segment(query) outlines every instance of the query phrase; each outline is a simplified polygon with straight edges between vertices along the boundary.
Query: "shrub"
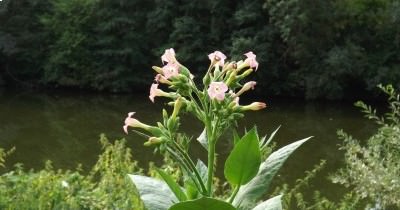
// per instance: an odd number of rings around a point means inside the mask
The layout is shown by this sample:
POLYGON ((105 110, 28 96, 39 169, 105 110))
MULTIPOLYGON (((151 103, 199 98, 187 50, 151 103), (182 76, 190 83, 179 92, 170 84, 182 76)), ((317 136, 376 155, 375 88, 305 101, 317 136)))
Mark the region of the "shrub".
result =
MULTIPOLYGON (((52 167, 51 162, 47 162, 45 168, 39 171, 30 170, 26 171, 21 164, 17 164, 14 170, 6 172, 0 176, 0 209, 143 209, 142 205, 138 197, 137 192, 126 174, 140 171, 132 158, 130 149, 125 147, 125 140, 118 140, 111 144, 103 134, 100 139, 103 148, 103 152, 99 157, 98 161, 90 172, 86 175, 79 167, 73 171, 56 170, 52 167)), ((4 150, 0 150, 0 167, 6 154, 4 150)))
POLYGON ((374 109, 360 101, 355 104, 365 113, 367 118, 374 120, 380 126, 375 134, 372 135, 365 143, 361 142, 342 131, 338 132, 339 137, 345 141, 340 149, 345 150, 345 168, 341 169, 333 178, 334 182, 342 184, 349 187, 353 187, 355 192, 363 198, 367 198, 369 202, 381 207, 395 206, 400 207, 400 179, 399 177, 400 169, 400 104, 399 95, 391 85, 384 87, 380 85, 380 89, 388 95, 389 109, 390 111, 380 118, 374 109))

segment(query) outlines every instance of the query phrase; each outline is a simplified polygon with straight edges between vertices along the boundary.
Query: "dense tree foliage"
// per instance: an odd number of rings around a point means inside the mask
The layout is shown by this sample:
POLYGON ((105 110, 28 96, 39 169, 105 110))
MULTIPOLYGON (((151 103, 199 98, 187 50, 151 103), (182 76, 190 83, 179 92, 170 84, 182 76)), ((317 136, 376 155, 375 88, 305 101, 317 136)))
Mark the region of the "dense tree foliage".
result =
POLYGON ((338 98, 371 96, 375 94, 372 89, 379 83, 400 84, 400 2, 396 0, 275 0, 206 1, 172 0, 168 1, 154 0, 121 0, 117 1, 105 0, 2 0, 0 4, 0 83, 17 84, 75 87, 112 91, 129 91, 149 85, 147 81, 151 76, 150 63, 159 62, 159 57, 164 49, 172 47, 176 49, 178 58, 198 74, 204 70, 195 67, 207 65, 207 53, 218 49, 239 59, 241 52, 253 50, 257 55, 262 67, 258 76, 264 80, 263 92, 272 95, 292 96, 310 98, 338 98))

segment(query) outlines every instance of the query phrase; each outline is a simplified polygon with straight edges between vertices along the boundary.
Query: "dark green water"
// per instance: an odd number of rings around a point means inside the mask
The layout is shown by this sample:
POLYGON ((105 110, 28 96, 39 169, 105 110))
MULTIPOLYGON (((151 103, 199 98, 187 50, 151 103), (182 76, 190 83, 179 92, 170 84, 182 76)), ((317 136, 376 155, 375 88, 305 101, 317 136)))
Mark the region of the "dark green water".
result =
MULTIPOLYGON (((161 110, 163 103, 157 99, 154 105, 147 97, 147 93, 132 95, 110 95, 73 92, 75 93, 61 92, 43 93, 0 90, 0 147, 7 148, 16 147, 16 151, 8 160, 9 166, 17 162, 22 162, 26 168, 41 168, 46 160, 52 160, 56 168, 73 169, 81 162, 85 168, 91 167, 95 161, 100 151, 100 145, 97 140, 100 133, 105 133, 110 140, 126 138, 133 151, 135 157, 143 167, 150 161, 156 161, 159 157, 152 155, 152 149, 142 146, 144 139, 134 134, 124 135, 122 128, 124 119, 129 111, 136 111, 135 117, 146 123, 153 123, 161 119, 161 110)), ((277 179, 293 183, 295 179, 302 177, 305 170, 309 170, 321 159, 326 159, 328 163, 324 175, 331 173, 341 165, 342 153, 338 149, 340 141, 336 138, 336 130, 341 128, 362 140, 374 131, 374 125, 363 118, 357 108, 353 107, 352 102, 344 103, 324 103, 257 98, 258 100, 266 101, 268 105, 267 109, 257 112, 248 112, 245 119, 240 122, 241 126, 250 128, 256 123, 261 134, 272 132, 278 125, 283 125, 275 139, 277 145, 281 146, 305 137, 314 136, 312 140, 304 145, 288 160, 277 179)), ((318 189, 336 189, 327 191, 334 196, 341 189, 331 185, 322 175, 314 181, 312 187, 318 189)), ((202 128, 199 124, 188 118, 182 122, 182 127, 194 136, 201 132, 202 128)), ((230 146, 229 141, 224 139, 219 146, 221 160, 227 152, 230 146)), ((198 144, 193 145, 195 156, 206 157, 205 152, 198 144)))

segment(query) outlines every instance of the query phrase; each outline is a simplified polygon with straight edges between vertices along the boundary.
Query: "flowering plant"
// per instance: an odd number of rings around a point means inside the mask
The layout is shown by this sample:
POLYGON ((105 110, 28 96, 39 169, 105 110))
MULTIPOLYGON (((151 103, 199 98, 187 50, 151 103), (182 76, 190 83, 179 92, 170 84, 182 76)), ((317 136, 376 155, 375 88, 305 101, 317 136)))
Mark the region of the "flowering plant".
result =
POLYGON ((211 210, 232 209, 251 209, 255 210, 268 209, 281 209, 280 195, 258 204, 256 203, 264 196, 273 177, 286 159, 292 152, 309 138, 301 140, 286 146, 274 152, 266 158, 267 148, 276 131, 268 138, 264 137, 260 138, 255 128, 247 132, 241 137, 234 131, 234 146, 227 159, 224 166, 224 175, 231 188, 227 195, 217 196, 213 188, 216 160, 216 144, 223 133, 236 126, 236 121, 244 116, 244 111, 257 111, 265 108, 266 104, 262 102, 256 102, 246 105, 239 105, 239 97, 244 93, 255 88, 256 82, 250 81, 242 84, 244 79, 259 68, 255 53, 249 52, 245 54, 246 58, 240 61, 226 61, 227 57, 219 51, 209 54, 210 64, 202 80, 204 88, 199 88, 194 81, 194 77, 189 70, 176 59, 174 49, 166 49, 161 58, 164 65, 163 67, 152 66, 157 73, 155 83, 151 85, 149 98, 153 103, 156 97, 168 97, 173 108, 171 115, 163 108, 163 121, 153 125, 147 125, 134 118, 134 112, 130 112, 125 120, 124 130, 127 134, 129 127, 142 129, 144 133, 136 131, 148 139, 143 145, 150 146, 155 146, 157 150, 173 159, 178 164, 183 176, 175 178, 164 170, 158 169, 157 171, 164 182, 148 177, 137 175, 129 175, 137 187, 146 207, 151 210, 165 209, 176 210, 184 209, 189 210, 207 209, 211 210), (197 139, 208 153, 207 165, 200 160, 194 161, 189 154, 190 138, 179 131, 181 113, 189 113, 195 116, 204 126, 204 130, 197 139), (160 89, 159 84, 169 87, 169 92, 160 89))

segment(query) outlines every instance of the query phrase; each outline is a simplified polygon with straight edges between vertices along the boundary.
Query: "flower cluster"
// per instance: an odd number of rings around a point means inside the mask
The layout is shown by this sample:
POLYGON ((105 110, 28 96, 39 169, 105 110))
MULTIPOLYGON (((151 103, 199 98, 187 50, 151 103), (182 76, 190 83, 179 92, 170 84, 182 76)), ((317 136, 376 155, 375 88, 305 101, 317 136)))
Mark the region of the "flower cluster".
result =
MULTIPOLYGON (((186 111, 191 112, 200 120, 206 124, 208 120, 212 120, 215 118, 226 119, 228 123, 222 123, 212 126, 218 126, 222 129, 226 128, 230 122, 236 120, 242 116, 241 112, 251 110, 255 111, 265 108, 266 104, 262 102, 254 102, 248 105, 239 105, 239 97, 247 91, 254 89, 256 85, 256 81, 249 81, 242 85, 239 83, 247 76, 258 69, 258 63, 256 59, 256 55, 252 52, 245 53, 246 59, 238 61, 226 61, 227 57, 222 52, 218 51, 209 54, 210 65, 203 79, 204 90, 199 90, 194 81, 194 77, 186 67, 180 63, 176 58, 175 50, 171 48, 164 51, 166 52, 161 56, 163 67, 153 66, 153 69, 158 73, 155 77, 155 82, 151 85, 149 98, 154 103, 155 97, 166 97, 172 99, 171 104, 176 104, 178 97, 181 104, 180 106, 184 106, 186 111), (167 85, 171 91, 167 92, 159 88, 160 85, 167 85), (211 113, 217 113, 215 116, 211 113)), ((128 127, 138 128, 159 133, 164 128, 150 126, 140 122, 132 117, 133 113, 132 111, 125 120, 124 131, 128 133, 128 127)), ((178 113, 174 114, 175 122, 178 113)), ((175 109, 177 113, 180 111, 175 109)), ((163 120, 168 122, 168 119, 163 120)))

